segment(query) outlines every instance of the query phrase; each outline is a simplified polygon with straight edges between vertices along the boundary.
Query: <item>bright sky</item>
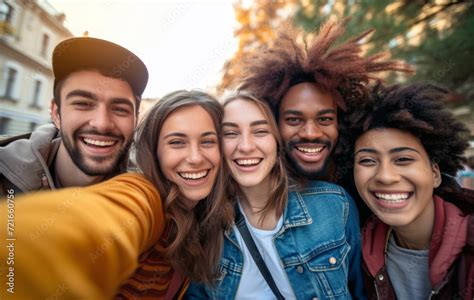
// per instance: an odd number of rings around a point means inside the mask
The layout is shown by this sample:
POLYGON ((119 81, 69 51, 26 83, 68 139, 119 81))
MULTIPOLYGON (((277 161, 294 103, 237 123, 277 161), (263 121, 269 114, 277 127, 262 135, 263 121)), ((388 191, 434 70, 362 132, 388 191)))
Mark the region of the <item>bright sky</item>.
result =
POLYGON ((184 1, 120 0, 49 0, 48 2, 59 11, 66 14, 66 26, 75 36, 81 36, 84 31, 88 31, 91 37, 103 38, 126 47, 140 57, 147 66, 150 75, 147 87, 144 93, 145 98, 160 97, 169 92, 179 89, 188 89, 197 88, 211 91, 220 80, 222 65, 237 50, 238 41, 232 36, 237 25, 231 0, 184 1))

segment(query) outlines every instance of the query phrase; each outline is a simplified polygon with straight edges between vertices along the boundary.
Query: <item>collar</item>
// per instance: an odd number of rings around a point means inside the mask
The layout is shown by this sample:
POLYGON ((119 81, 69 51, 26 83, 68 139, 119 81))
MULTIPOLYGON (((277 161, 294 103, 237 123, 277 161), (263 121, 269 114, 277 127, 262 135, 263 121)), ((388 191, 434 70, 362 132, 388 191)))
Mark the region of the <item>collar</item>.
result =
POLYGON ((308 225, 313 223, 313 219, 309 213, 303 198, 304 192, 294 191, 290 191, 288 196, 288 200, 283 216, 283 221, 282 232, 288 228, 308 225))
MULTIPOLYGON (((467 234, 467 217, 463 216, 460 210, 454 205, 445 201, 434 194, 433 199, 435 206, 435 221, 429 250, 430 278, 433 288, 440 284, 452 265, 461 253, 462 249, 466 242, 467 234)), ((362 231, 362 252, 364 263, 373 278, 385 265, 385 254, 389 235, 390 235, 391 228, 373 215, 367 222, 362 231)))

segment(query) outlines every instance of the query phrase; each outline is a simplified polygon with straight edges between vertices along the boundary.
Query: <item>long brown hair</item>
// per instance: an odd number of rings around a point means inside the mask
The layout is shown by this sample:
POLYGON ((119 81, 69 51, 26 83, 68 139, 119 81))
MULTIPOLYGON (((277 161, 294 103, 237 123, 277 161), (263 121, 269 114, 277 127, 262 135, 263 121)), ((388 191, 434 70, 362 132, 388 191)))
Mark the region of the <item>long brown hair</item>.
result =
POLYGON ((174 268, 185 274, 193 281, 210 282, 217 277, 217 266, 223 246, 223 231, 233 220, 233 206, 228 200, 224 191, 226 182, 228 178, 221 151, 221 164, 213 188, 208 196, 202 200, 191 210, 186 205, 177 185, 166 178, 161 170, 160 161, 156 154, 161 129, 168 116, 179 108, 198 105, 207 111, 211 117, 217 133, 220 137, 220 125, 223 115, 223 108, 213 97, 203 92, 181 90, 170 93, 158 101, 148 112, 138 127, 136 147, 137 164, 143 173, 156 185, 164 202, 164 207, 166 222, 170 231, 165 242, 167 246, 164 254, 174 268))
MULTIPOLYGON (((288 195, 288 179, 285 167, 283 151, 284 148, 282 140, 278 130, 278 127, 268 104, 249 94, 241 92, 237 94, 229 97, 224 102, 224 107, 230 103, 237 100, 243 100, 255 104, 257 107, 263 114, 269 125, 271 134, 273 135, 277 143, 277 159, 272 169, 269 174, 270 182, 270 188, 268 200, 264 207, 262 209, 259 222, 263 222, 263 220, 271 211, 275 211, 276 216, 279 217, 282 215, 287 203, 288 195)), ((245 196, 238 183, 231 177, 227 190, 229 195, 234 195, 240 199, 245 199, 245 196)))

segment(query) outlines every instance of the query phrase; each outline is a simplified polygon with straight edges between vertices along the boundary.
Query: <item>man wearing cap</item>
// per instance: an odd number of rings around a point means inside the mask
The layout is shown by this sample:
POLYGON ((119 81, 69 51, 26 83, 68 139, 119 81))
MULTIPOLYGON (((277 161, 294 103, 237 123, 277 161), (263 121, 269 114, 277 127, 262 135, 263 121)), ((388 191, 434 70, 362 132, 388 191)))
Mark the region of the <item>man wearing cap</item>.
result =
POLYGON ((125 171, 128 159, 128 152, 137 122, 139 103, 148 79, 148 72, 145 65, 135 54, 120 46, 104 40, 86 37, 67 39, 57 45, 53 52, 54 96, 51 105, 51 115, 54 125, 45 125, 40 127, 27 138, 17 139, 0 148, 0 196, 23 193, 44 189, 52 189, 73 186, 84 186, 100 182, 125 171))

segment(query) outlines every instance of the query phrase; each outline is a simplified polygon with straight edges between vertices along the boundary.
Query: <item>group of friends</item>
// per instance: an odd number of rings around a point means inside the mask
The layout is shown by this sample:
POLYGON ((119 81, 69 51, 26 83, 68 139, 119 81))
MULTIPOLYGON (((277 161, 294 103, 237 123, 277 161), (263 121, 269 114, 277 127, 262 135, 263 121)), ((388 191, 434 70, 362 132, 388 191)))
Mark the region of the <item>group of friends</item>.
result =
POLYGON ((443 104, 448 91, 431 83, 387 86, 373 80, 382 72, 412 72, 412 67, 381 53, 366 57, 361 54, 367 32, 343 42, 344 26, 337 22, 326 22, 312 40, 300 45, 295 29, 284 28, 271 48, 261 49, 241 62, 242 77, 235 80, 235 93, 219 101, 207 92, 179 90, 166 95, 147 111, 141 122, 137 124, 141 96, 149 80, 145 64, 134 54, 117 44, 89 37, 68 39, 60 43, 53 52, 54 98, 50 107, 53 124, 41 126, 30 135, 3 140, 0 150, 1 191, 0 216, 2 298, 33 299, 445 299, 474 299, 474 193, 457 185, 454 177, 464 161, 463 154, 468 146, 469 132, 443 104), (130 156, 138 172, 128 172, 130 156))

